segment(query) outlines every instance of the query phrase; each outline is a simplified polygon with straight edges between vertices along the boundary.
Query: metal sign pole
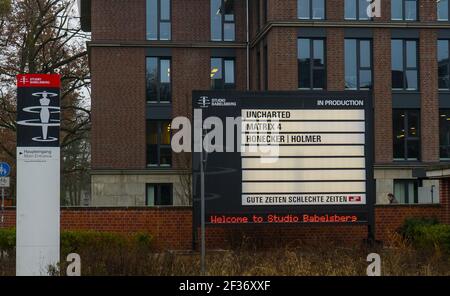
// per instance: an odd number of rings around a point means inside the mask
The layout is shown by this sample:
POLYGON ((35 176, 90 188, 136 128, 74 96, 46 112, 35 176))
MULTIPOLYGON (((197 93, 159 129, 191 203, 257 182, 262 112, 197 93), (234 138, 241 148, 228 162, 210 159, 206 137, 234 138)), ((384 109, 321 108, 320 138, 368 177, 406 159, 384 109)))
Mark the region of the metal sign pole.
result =
POLYGON ((1 193, 2 197, 1 208, 1 213, 2 211, 1 218, 1 222, 3 225, 4 221, 4 200, 5 196, 4 189, 2 186, 1 193))
POLYGON ((206 244, 205 237, 205 185, 204 166, 205 158, 204 160, 203 137, 203 124, 202 126, 202 142, 200 168, 200 173, 201 181, 200 179, 201 195, 201 275, 205 275, 206 268, 205 265, 205 257, 206 253, 205 244, 206 244))

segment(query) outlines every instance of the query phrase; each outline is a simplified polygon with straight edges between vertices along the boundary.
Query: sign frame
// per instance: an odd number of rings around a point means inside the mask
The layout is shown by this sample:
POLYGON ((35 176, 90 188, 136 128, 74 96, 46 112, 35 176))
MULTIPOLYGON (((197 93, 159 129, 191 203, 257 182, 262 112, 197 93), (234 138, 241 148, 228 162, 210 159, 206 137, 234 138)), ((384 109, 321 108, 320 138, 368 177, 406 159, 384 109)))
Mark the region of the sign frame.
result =
POLYGON ((17 115, 16 180, 17 193, 16 206, 16 276, 41 276, 51 274, 50 266, 56 266, 60 260, 60 138, 61 111, 60 106, 61 75, 57 74, 18 74, 17 79, 17 115))
MULTIPOLYGON (((366 179, 366 202, 364 206, 340 205, 301 205, 301 213, 310 214, 341 214, 360 212, 364 213, 365 219, 360 222, 353 223, 339 222, 312 222, 316 224, 324 224, 369 225, 369 238, 374 236, 374 225, 375 184, 373 174, 374 152, 373 111, 371 91, 341 91, 337 92, 331 91, 271 91, 259 92, 227 91, 194 91, 192 97, 192 115, 196 109, 202 110, 202 120, 209 116, 217 116, 222 117, 226 114, 235 114, 236 118, 244 107, 255 103, 254 109, 274 109, 273 101, 277 100, 277 108, 286 110, 291 109, 311 109, 310 102, 315 100, 356 98, 364 100, 365 143, 364 147, 366 179), (214 97, 222 99, 219 106, 213 102, 214 97), (212 110, 224 110, 223 114, 219 115, 212 110), (240 112, 232 111, 233 107, 240 112)), ((192 184, 193 188, 194 228, 199 227, 201 220, 200 213, 200 190, 199 186, 200 178, 199 167, 200 153, 192 149, 192 169, 193 179, 192 184)), ((205 165, 206 195, 208 195, 208 179, 212 176, 205 165)), ((329 107, 313 109, 363 109, 350 107, 329 107)), ((270 206, 278 208, 274 212, 289 213, 283 206, 270 206)), ((226 214, 234 215, 251 214, 251 211, 240 211, 226 214)), ((217 225, 221 226, 236 225, 235 223, 207 223, 207 225, 217 225)), ((238 225, 268 225, 264 223, 243 223, 238 225)), ((206 198, 206 216, 210 213, 208 207, 208 196, 206 198)), ((306 224, 310 222, 302 222, 294 224, 306 224)), ((196 137, 192 129, 192 138, 196 137)), ((229 152, 224 152, 216 154, 224 154, 229 152)), ((225 213, 217 213, 220 215, 225 213)))

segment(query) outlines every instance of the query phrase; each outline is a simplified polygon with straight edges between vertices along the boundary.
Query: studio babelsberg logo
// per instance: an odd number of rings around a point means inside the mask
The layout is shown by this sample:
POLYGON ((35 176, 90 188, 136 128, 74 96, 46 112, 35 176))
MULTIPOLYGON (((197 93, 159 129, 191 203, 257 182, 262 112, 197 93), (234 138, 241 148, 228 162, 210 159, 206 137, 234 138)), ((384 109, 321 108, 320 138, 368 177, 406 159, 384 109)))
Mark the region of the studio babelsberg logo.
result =
POLYGON ((41 86, 37 84, 27 85, 31 82, 29 77, 24 76, 18 79, 18 83, 25 85, 18 88, 17 119, 17 127, 18 133, 17 142, 17 147, 59 147, 60 108, 59 103, 60 98, 59 89, 49 88, 44 85, 41 86))
POLYGON ((198 106, 201 108, 206 108, 210 106, 211 104, 211 100, 206 96, 201 96, 197 101, 198 106))

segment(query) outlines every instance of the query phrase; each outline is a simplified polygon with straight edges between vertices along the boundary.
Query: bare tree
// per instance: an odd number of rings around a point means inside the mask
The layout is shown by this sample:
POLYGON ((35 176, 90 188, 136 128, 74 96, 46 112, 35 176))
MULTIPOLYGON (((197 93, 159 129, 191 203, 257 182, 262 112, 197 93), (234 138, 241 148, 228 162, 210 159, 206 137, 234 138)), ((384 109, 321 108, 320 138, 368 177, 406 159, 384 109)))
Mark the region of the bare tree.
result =
MULTIPOLYGON (((15 160, 16 106, 16 95, 15 78, 18 73, 57 73, 61 75, 61 146, 63 150, 67 147, 79 147, 79 141, 86 141, 90 126, 90 103, 84 101, 84 94, 89 91, 90 86, 87 52, 85 44, 87 36, 81 30, 78 19, 74 12, 76 0, 0 0, 0 7, 4 12, 0 17, 0 152, 15 160)), ((74 166, 68 166, 67 170, 72 171, 74 166)), ((66 168, 63 162, 63 174, 66 168)))

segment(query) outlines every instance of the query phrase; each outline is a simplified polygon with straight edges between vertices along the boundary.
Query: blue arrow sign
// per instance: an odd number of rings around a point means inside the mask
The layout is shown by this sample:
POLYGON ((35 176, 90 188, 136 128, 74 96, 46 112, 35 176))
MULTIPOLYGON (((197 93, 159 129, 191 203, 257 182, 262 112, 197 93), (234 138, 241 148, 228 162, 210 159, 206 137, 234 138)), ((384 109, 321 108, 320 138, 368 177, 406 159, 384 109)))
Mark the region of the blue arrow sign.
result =
POLYGON ((9 176, 11 169, 9 164, 4 162, 0 162, 0 177, 5 177, 9 176))

